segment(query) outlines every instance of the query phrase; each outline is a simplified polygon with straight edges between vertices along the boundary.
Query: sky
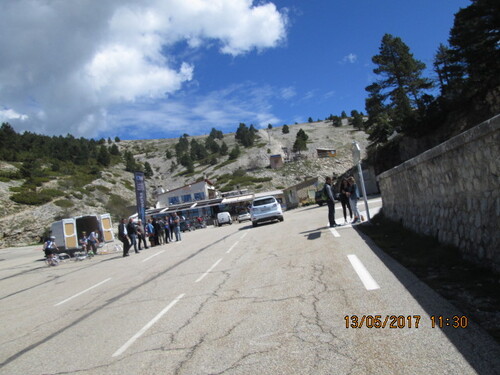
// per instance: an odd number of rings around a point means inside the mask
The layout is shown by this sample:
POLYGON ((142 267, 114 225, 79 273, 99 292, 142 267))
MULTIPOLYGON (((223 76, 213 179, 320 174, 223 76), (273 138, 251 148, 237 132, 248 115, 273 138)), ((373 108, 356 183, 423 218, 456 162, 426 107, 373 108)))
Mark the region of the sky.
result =
POLYGON ((29 131, 47 135, 73 135, 77 137, 135 139, 176 138, 183 134, 196 135, 208 134, 212 128, 233 133, 241 122, 259 128, 306 122, 310 116, 315 120, 353 110, 365 111, 366 86, 377 80, 371 60, 378 52, 383 35, 387 33, 400 37, 409 47, 415 58, 427 64, 425 76, 433 79, 432 64, 434 55, 440 43, 446 44, 456 11, 471 4, 469 0, 424 0, 412 1, 390 0, 274 0, 268 1, 230 0, 0 0, 2 23, 0 37, 0 122, 9 122, 17 132, 29 131))

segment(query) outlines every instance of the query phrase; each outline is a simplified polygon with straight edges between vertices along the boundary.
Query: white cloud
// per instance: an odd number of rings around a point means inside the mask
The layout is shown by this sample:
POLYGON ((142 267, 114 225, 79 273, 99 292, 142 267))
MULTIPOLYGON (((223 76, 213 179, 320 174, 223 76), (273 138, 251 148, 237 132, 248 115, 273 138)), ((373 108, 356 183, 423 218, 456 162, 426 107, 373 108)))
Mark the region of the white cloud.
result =
POLYGON ((193 92, 189 96, 190 100, 188 104, 180 98, 174 98, 170 100, 161 102, 157 101, 153 102, 149 105, 142 103, 135 103, 115 107, 110 115, 115 123, 133 137, 142 138, 150 138, 159 137, 168 132, 187 133, 191 135, 207 134, 207 129, 214 127, 225 132, 234 132, 240 122, 244 122, 248 125, 252 124, 258 128, 267 127, 268 124, 278 125, 282 120, 273 115, 271 102, 275 99, 281 99, 280 94, 281 90, 268 86, 260 87, 248 82, 242 84, 234 85, 225 89, 211 92, 205 95, 199 95, 193 92))
MULTIPOLYGON (((190 48, 216 46, 220 52, 234 56, 279 45, 285 38, 286 16, 280 13, 272 3, 259 3, 254 5, 252 0, 109 0, 102 2, 83 0, 77 2, 61 1, 20 0, 0 2, 0 11, 3 20, 0 38, 0 108, 8 108, 11 121, 17 130, 30 130, 50 134, 71 134, 87 136, 91 132, 103 132, 116 125, 111 121, 121 121, 119 114, 109 115, 110 108, 154 100, 173 100, 172 96, 194 78, 196 70, 192 62, 178 61, 178 57, 170 53, 179 42, 187 42, 190 48)), ((216 118, 222 115, 215 112, 211 115, 216 118)), ((8 115, 2 111, 3 118, 8 115)))
POLYGON ((294 88, 292 87, 286 87, 281 90, 281 95, 284 100, 290 99, 296 96, 296 92, 294 88))
POLYGON ((357 62, 357 55, 356 55, 352 53, 347 54, 349 55, 344 56, 341 62, 342 63, 346 63, 355 64, 353 63, 357 62))
POLYGON ((0 122, 5 122, 14 119, 25 120, 29 119, 27 115, 20 114, 11 109, 3 109, 5 110, 0 110, 0 122))

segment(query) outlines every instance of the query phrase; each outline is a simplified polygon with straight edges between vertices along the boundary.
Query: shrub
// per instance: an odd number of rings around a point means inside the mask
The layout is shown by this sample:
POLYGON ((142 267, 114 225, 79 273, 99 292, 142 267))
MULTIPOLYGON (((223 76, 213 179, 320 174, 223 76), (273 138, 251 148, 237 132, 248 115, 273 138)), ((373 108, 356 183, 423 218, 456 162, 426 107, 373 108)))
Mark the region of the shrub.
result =
POLYGON ((52 199, 49 196, 37 193, 32 191, 24 190, 25 191, 18 193, 14 194, 9 198, 13 201, 17 203, 29 205, 40 205, 48 202, 52 199))
POLYGON ((55 200, 54 204, 62 208, 69 208, 74 206, 74 204, 71 200, 65 199, 61 199, 56 201, 55 200))
POLYGON ((102 192, 105 193, 109 193, 111 191, 108 187, 101 185, 96 185, 96 189, 97 189, 102 192))

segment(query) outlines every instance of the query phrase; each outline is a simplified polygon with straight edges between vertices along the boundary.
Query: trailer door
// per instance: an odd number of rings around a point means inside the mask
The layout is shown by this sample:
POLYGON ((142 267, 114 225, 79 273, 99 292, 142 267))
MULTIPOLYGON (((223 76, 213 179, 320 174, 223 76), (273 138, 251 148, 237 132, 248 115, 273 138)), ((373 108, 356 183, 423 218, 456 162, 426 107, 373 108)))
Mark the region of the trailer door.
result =
POLYGON ((63 219, 62 221, 64 238, 65 248, 68 249, 73 249, 78 247, 76 228, 75 220, 71 218, 72 219, 63 219))
POLYGON ((102 214, 101 216, 100 214, 101 228, 104 239, 104 242, 110 242, 114 241, 114 236, 111 218, 110 214, 102 214))

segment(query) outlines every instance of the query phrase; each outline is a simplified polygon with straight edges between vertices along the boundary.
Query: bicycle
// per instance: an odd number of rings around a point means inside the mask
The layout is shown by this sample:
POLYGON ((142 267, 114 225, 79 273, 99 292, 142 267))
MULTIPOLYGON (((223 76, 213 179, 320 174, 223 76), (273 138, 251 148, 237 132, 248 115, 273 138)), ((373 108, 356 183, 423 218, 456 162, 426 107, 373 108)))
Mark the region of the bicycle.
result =
POLYGON ((50 267, 51 266, 55 266, 59 265, 60 261, 60 259, 58 255, 56 254, 51 254, 51 255, 46 257, 45 260, 46 265, 50 267))

